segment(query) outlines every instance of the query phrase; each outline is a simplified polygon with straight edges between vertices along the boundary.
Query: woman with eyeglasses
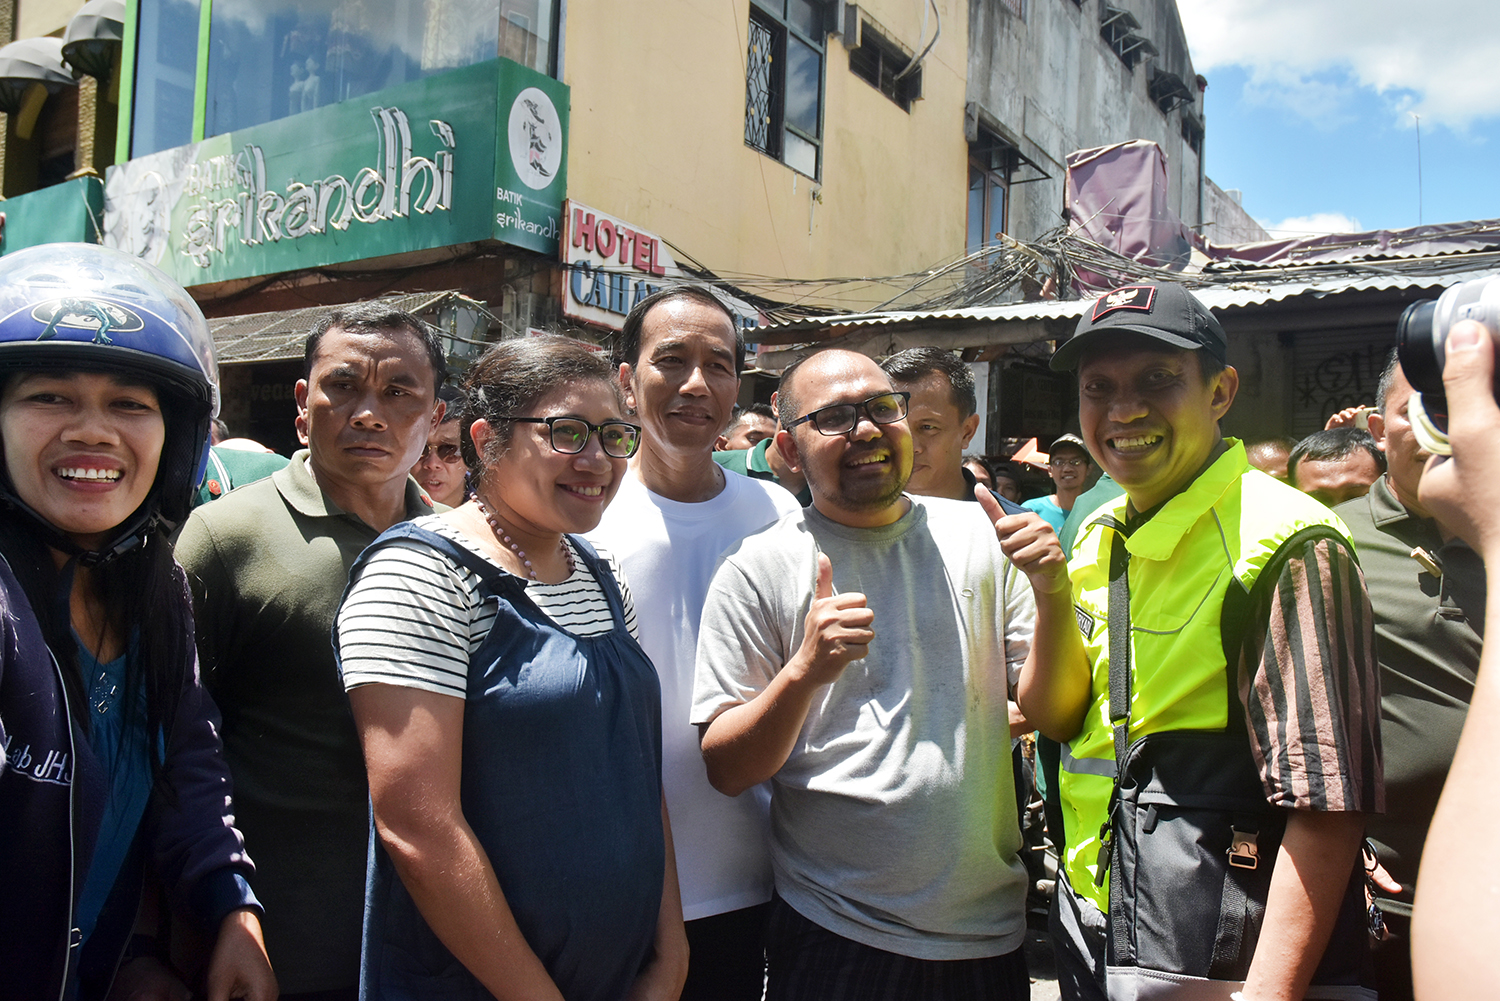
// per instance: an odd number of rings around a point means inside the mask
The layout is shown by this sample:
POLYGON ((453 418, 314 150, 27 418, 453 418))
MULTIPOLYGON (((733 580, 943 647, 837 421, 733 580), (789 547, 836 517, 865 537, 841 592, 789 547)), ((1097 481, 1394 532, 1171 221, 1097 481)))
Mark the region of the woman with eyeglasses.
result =
POLYGON ((655 670, 633 637, 633 610, 611 559, 578 537, 597 525, 639 443, 640 427, 625 421, 617 386, 605 362, 573 340, 548 337, 503 342, 487 351, 465 379, 464 450, 473 473, 474 499, 449 513, 423 518, 388 530, 356 561, 334 636, 368 768, 375 831, 367 880, 362 998, 561 998, 578 1001, 677 997, 686 974, 686 946, 667 812, 660 794, 660 695, 655 670))
POLYGON ((428 442, 410 473, 435 503, 455 509, 467 499, 467 471, 460 449, 460 418, 463 406, 462 393, 446 385, 437 394, 447 407, 442 422, 428 434, 428 442))

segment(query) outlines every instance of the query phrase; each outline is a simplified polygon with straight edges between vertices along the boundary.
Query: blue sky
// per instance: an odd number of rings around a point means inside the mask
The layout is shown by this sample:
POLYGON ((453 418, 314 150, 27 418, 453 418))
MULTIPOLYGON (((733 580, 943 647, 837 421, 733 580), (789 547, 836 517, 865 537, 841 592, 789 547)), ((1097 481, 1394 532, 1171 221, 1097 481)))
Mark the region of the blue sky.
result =
POLYGON ((1275 236, 1413 226, 1419 223, 1416 113, 1421 116, 1421 222, 1431 223, 1500 217, 1500 0, 1429 0, 1418 6, 1406 0, 1178 0, 1195 68, 1210 81, 1205 97, 1207 174, 1222 187, 1242 190, 1244 208, 1275 236))

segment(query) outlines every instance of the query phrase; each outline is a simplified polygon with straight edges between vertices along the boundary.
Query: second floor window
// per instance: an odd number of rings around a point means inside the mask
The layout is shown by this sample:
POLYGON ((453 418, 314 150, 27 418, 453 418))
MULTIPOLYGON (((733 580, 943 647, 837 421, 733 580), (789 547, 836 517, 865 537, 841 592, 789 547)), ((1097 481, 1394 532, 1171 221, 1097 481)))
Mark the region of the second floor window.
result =
POLYGON ((550 74, 555 68, 555 34, 558 0, 214 0, 210 16, 205 135, 210 136, 286 117, 501 56, 550 74))
POLYGON ((199 0, 144 0, 138 6, 130 156, 141 156, 192 142, 195 89, 198 63, 200 9, 199 0))
POLYGON ((970 155, 967 221, 967 253, 972 254, 999 242, 999 234, 1006 230, 1007 223, 1006 214, 1009 191, 1009 174, 1004 156, 993 157, 986 151, 970 155))
POLYGON ((825 47, 821 8, 811 0, 756 0, 751 4, 746 64, 746 96, 745 143, 810 177, 819 177, 821 154, 821 132, 825 47))

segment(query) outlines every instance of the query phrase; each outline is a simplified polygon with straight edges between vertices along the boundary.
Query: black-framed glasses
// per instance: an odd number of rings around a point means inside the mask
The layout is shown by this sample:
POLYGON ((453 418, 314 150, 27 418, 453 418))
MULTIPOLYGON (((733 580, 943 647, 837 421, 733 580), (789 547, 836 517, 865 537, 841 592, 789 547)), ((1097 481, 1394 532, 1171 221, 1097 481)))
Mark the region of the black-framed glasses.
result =
POLYGON ((446 464, 453 464, 462 460, 459 445, 452 443, 442 443, 435 446, 430 444, 425 445, 419 458, 418 462, 425 461, 435 452, 438 459, 446 464))
POLYGON ((828 436, 838 436, 848 434, 856 427, 861 412, 876 425, 892 424, 907 417, 910 393, 904 392, 889 392, 874 396, 860 403, 834 405, 818 409, 792 421, 786 426, 787 430, 809 421, 819 433, 828 436))
POLYGON ((612 458, 629 458, 635 454, 641 442, 641 427, 619 419, 593 424, 579 418, 563 416, 543 418, 509 416, 502 419, 523 423, 543 424, 548 425, 551 445, 558 453, 575 454, 582 452, 591 436, 597 433, 604 453, 612 458))

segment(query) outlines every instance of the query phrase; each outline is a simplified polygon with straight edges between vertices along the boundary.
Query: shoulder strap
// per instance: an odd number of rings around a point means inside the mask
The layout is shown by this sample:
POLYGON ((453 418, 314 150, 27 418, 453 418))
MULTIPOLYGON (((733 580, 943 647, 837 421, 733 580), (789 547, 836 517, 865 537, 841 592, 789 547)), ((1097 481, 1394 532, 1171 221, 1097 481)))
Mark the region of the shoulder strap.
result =
POLYGON ((360 554, 350 572, 350 587, 371 555, 384 548, 405 541, 414 542, 438 552, 456 564, 472 572, 493 590, 512 598, 524 592, 524 588, 519 581, 478 554, 440 534, 408 522, 399 523, 387 530, 360 554))
POLYGON ((576 549, 595 580, 599 584, 614 617, 616 626, 622 633, 626 633, 624 601, 619 585, 605 563, 591 543, 580 536, 570 534, 565 537, 576 549))
POLYGON ((1295 532, 1281 543, 1257 575, 1251 587, 1247 589, 1237 576, 1231 581, 1222 607, 1220 633, 1228 680, 1228 731, 1244 733, 1244 708, 1239 698, 1239 677, 1241 654, 1257 609, 1269 601, 1270 592, 1277 586, 1287 563, 1306 543, 1322 539, 1341 543, 1352 552, 1347 540, 1329 525, 1313 525, 1295 532))
MULTIPOLYGON (((1119 795, 1130 728, 1132 680, 1127 534, 1125 526, 1112 516, 1097 520, 1113 530, 1109 572, 1107 623, 1109 635, 1109 710, 1116 766, 1113 787, 1101 837, 1100 867, 1109 864, 1109 900, 1122 901, 1124 894, 1120 840, 1113 831, 1114 812, 1119 795)), ((1110 921, 1111 934, 1116 937, 1114 955, 1128 955, 1128 927, 1125 921, 1110 921)))
POLYGON ((1128 537, 1124 525, 1110 516, 1098 520, 1114 531, 1110 557, 1107 620, 1109 635, 1109 707, 1117 768, 1123 761, 1128 744, 1132 686, 1130 630, 1131 626, 1129 584, 1128 579, 1129 553, 1126 547, 1128 537))

